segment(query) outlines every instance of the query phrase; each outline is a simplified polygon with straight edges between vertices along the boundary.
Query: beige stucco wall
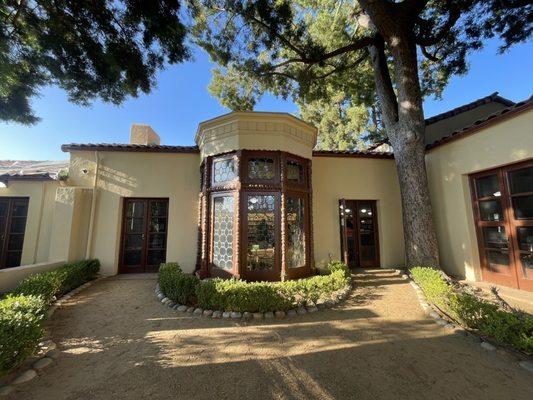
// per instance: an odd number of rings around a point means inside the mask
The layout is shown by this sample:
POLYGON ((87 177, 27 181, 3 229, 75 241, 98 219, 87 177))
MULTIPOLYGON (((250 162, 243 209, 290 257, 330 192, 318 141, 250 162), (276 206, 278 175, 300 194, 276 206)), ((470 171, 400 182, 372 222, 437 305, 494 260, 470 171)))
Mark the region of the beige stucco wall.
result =
POLYGON ((124 197, 154 197, 169 198, 169 210, 167 248, 167 260, 179 262, 185 271, 193 272, 196 261, 197 233, 197 204, 200 187, 199 154, 191 154, 126 152, 100 152, 96 155, 93 151, 72 151, 69 174, 69 186, 93 188, 96 167, 95 156, 99 159, 96 199, 95 204, 94 226, 90 256, 98 258, 102 265, 101 272, 108 275, 117 274, 120 244, 122 206, 124 197), (83 173, 83 169, 87 169, 87 173, 83 173))
POLYGON ((314 250, 316 266, 320 266, 329 260, 330 254, 333 259, 340 259, 339 199, 343 198, 348 199, 377 200, 378 226, 381 267, 386 268, 404 265, 404 244, 402 222, 402 213, 399 186, 395 164, 393 159, 338 157, 314 157, 312 161, 314 250))
POLYGON ((479 131, 473 134, 432 149, 426 155, 426 161, 430 191, 442 265, 447 272, 471 280, 481 280, 479 260, 468 178, 469 174, 527 159, 533 157, 533 111, 530 110, 479 131))
POLYGON ((22 181, 10 180, 6 188, 0 188, 0 197, 29 197, 29 201, 21 264, 26 265, 44 262, 49 260, 49 252, 52 221, 53 220, 55 192, 59 184, 57 181, 44 181, 30 180, 22 181))
POLYGON ((202 159, 207 156, 219 154, 242 149, 255 150, 278 150, 288 152, 308 159, 312 158, 312 150, 316 144, 317 134, 317 129, 301 120, 287 113, 239 111, 231 113, 200 123, 195 140, 200 149, 202 159))

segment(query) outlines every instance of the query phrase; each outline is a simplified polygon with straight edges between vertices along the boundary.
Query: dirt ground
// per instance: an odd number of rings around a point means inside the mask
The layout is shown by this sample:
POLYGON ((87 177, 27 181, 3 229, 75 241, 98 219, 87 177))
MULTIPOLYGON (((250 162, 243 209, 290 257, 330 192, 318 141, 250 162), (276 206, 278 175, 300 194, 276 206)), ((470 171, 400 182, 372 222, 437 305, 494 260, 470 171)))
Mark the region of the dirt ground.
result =
POLYGON ((507 355, 485 350, 470 338, 444 329, 425 316, 419 306, 413 288, 390 271, 378 270, 357 274, 357 287, 348 300, 334 309, 280 321, 249 323, 206 319, 178 313, 157 302, 153 290, 155 283, 152 277, 131 278, 117 277, 103 280, 74 297, 55 313, 50 322, 53 337, 62 353, 40 376, 11 394, 9 400, 114 399, 464 399, 530 399, 533 392, 533 375, 521 368, 507 355))

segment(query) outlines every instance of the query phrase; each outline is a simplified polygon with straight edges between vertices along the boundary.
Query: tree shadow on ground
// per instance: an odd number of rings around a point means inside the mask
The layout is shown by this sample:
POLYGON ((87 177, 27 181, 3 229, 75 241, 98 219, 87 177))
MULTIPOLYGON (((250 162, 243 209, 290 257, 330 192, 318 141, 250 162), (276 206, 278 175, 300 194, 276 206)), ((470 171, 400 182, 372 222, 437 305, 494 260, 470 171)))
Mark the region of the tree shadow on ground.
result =
POLYGON ((474 399, 529 398, 533 384, 527 372, 518 368, 502 355, 487 352, 467 336, 442 329, 417 310, 399 317, 400 300, 417 307, 416 298, 408 284, 383 273, 381 280, 375 276, 359 280, 355 290, 345 304, 334 309, 286 320, 258 323, 248 323, 207 319, 178 313, 158 303, 153 294, 154 280, 104 280, 74 298, 55 314, 51 322, 51 329, 62 353, 57 362, 37 379, 13 393, 9 399, 69 400, 108 399, 431 399, 474 399), (395 281, 394 292, 390 284, 379 284, 390 280, 395 281))

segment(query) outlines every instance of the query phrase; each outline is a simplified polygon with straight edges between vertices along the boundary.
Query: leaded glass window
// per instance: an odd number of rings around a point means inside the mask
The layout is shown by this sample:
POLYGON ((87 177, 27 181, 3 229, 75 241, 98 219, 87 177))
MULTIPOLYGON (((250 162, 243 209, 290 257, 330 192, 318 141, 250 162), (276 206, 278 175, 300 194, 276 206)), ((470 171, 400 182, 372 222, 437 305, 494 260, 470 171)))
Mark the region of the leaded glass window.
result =
POLYGON ((301 197, 289 197, 287 199, 287 254, 286 258, 287 268, 298 268, 305 265, 305 250, 304 201, 301 197))
POLYGON ((276 242, 275 237, 275 195, 249 195, 247 199, 247 263, 246 268, 250 271, 265 271, 274 269, 275 261, 276 242))
POLYGON ((227 159, 215 160, 213 168, 213 179, 214 183, 218 183, 232 181, 236 176, 236 171, 235 160, 232 158, 225 158, 227 159))
POLYGON ((270 180, 274 179, 275 175, 275 164, 273 158, 250 158, 248 161, 248 177, 251 179, 266 180, 270 180))
POLYGON ((228 196, 220 196, 213 198, 213 264, 217 267, 222 269, 231 270, 233 267, 233 238, 234 216, 234 197, 230 195, 228 196))
POLYGON ((304 179, 303 174, 303 166, 299 163, 295 161, 288 161, 286 165, 286 168, 287 180, 293 183, 303 183, 304 179))

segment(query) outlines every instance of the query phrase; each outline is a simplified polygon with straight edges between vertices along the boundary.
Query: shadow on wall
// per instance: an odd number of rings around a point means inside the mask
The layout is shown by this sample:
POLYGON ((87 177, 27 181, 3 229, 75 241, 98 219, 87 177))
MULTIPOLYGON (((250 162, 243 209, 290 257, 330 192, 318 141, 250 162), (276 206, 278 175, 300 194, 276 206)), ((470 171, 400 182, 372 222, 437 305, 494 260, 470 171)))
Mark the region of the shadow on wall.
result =
POLYGON ((137 179, 128 175, 123 172, 104 165, 100 165, 99 170, 98 187, 102 189, 119 195, 125 197, 131 197, 134 189, 138 187, 137 179))

